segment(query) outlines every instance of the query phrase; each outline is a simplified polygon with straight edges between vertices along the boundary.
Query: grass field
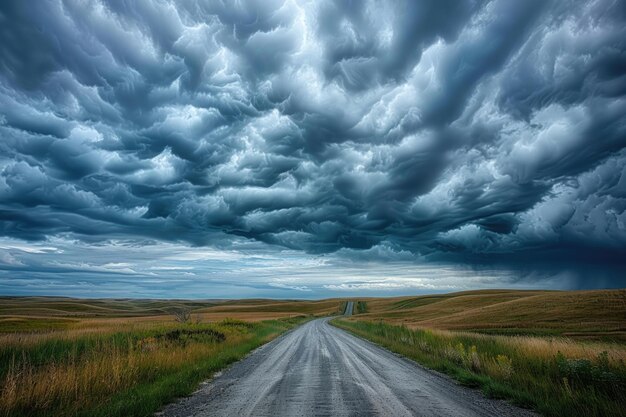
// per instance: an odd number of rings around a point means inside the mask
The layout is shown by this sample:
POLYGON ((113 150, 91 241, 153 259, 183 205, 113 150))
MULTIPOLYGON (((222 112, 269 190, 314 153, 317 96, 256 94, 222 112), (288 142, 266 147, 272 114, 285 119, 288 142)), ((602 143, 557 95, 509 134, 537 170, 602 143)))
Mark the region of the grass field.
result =
POLYGON ((626 310, 626 290, 608 290, 604 291, 565 292, 478 291, 431 296, 360 300, 364 305, 360 313, 348 319, 334 320, 335 325, 412 359, 428 367, 448 374, 467 385, 480 388, 489 396, 508 399, 521 406, 532 408, 547 416, 622 416, 626 407, 626 346, 625 342, 626 310))
POLYGON ((578 339, 615 340, 626 341, 626 290, 570 291, 533 291, 489 290, 414 297, 363 299, 367 304, 367 313, 358 317, 363 320, 381 320, 391 324, 401 324, 411 328, 423 328, 470 331, 491 334, 565 336, 578 339))
POLYGON ((339 300, 320 302, 282 302, 258 300, 240 303, 213 301, 204 302, 119 300, 79 300, 36 297, 32 298, 5 298, 0 311, 0 416, 150 416, 164 404, 190 393, 214 372, 239 359, 252 350, 312 316, 338 313, 341 304, 339 300), (185 323, 177 322, 172 312, 192 308, 189 321, 185 323))
POLYGON ((59 297, 0 297, 0 318, 27 317, 45 317, 80 318, 145 317, 166 316, 170 315, 172 310, 183 309, 188 309, 210 320, 212 314, 234 313, 238 314, 261 313, 270 313, 265 316, 277 317, 276 312, 284 315, 307 314, 332 314, 342 300, 332 299, 318 301, 253 299, 245 300, 211 300, 201 301, 179 300, 102 299, 78 299, 59 297))
MULTIPOLYGON (((55 297, 5 297, 0 300, 0 416, 150 416, 165 403, 191 392, 213 373, 288 329, 314 316, 342 314, 347 299, 311 301, 253 300, 228 301, 222 300, 191 301, 179 300, 84 300, 55 297), (190 311, 189 322, 180 323, 173 312, 190 311)), ((533 408, 548 416, 621 416, 626 405, 626 290, 568 292, 491 290, 411 297, 354 299, 354 316, 334 321, 336 325, 437 370, 447 373, 467 385, 480 388, 490 396, 506 398, 520 405, 533 408)))

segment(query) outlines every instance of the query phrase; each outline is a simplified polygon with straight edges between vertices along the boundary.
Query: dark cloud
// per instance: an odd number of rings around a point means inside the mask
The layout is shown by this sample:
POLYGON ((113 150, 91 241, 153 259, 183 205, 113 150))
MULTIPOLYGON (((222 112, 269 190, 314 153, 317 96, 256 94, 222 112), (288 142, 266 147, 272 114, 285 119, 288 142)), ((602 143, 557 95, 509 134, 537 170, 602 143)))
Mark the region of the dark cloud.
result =
POLYGON ((336 252, 357 260, 363 257, 473 262, 558 258, 623 263, 626 251, 626 9, 622 3, 607 0, 571 1, 487 1, 327 2, 247 1, 243 2, 151 1, 128 2, 52 0, 34 8, 25 2, 5 1, 0 7, 0 233, 6 237, 33 241, 60 238, 97 242, 144 239, 228 248, 241 239, 316 254, 336 252))

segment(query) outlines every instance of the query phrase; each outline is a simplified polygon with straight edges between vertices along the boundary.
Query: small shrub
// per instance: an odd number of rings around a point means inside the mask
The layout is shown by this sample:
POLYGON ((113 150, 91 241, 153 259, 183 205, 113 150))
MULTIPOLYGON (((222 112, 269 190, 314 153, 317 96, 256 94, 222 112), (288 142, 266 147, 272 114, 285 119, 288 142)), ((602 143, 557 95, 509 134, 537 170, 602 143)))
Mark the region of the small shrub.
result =
POLYGON ((504 355, 498 355, 495 359, 496 369, 497 375, 501 378, 505 380, 509 380, 513 373, 513 367, 512 360, 508 356, 504 355))
POLYGON ((169 331, 163 334, 160 334, 155 337, 156 340, 185 345, 189 342, 193 341, 207 343, 215 342, 216 343, 223 342, 226 338, 225 334, 221 332, 209 328, 207 329, 177 329, 169 331))
POLYGON ((357 315, 358 314, 368 313, 367 312, 367 306, 366 302, 362 301, 358 301, 356 304, 357 315))
POLYGON ((476 373, 480 373, 481 369, 481 362, 477 351, 477 347, 473 345, 467 350, 463 344, 464 343, 459 343, 454 346, 449 345, 443 352, 444 357, 456 364, 476 373))
POLYGON ((555 360, 560 375, 570 381, 570 386, 573 382, 577 385, 591 385, 599 383, 610 384, 619 384, 624 385, 624 380, 619 377, 616 373, 610 371, 610 364, 607 351, 598 354, 595 366, 590 359, 568 359, 560 352, 557 353, 555 360))
POLYGON ((187 308, 180 308, 172 310, 172 314, 174 317, 175 321, 179 322, 180 323, 189 323, 191 320, 191 311, 187 308))
POLYGON ((220 325, 228 327, 235 328, 250 329, 254 327, 256 325, 253 323, 231 318, 224 318, 220 323, 220 325))
POLYGON ((468 361, 470 369, 478 374, 481 370, 481 363, 479 355, 478 355, 476 346, 472 345, 468 353, 468 361))

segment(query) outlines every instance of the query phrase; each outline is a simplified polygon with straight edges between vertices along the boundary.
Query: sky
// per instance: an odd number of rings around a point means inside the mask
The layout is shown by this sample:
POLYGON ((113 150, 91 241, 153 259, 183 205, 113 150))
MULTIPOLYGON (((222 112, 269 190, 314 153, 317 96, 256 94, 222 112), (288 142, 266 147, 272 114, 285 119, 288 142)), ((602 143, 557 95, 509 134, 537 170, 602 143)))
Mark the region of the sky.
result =
POLYGON ((626 287, 626 3, 619 0, 489 0, 354 1, 46 0, 33 7, 29 1, 0 1, 0 294, 93 297, 220 298, 268 297, 307 298, 416 294, 485 288, 585 289, 626 287))

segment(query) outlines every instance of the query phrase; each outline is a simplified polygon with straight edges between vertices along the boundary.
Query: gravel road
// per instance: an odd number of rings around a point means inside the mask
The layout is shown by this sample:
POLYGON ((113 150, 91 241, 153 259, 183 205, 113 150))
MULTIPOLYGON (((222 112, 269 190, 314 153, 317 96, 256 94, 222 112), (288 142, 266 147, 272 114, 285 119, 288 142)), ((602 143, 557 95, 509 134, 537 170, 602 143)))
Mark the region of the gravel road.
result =
POLYGON ((353 312, 353 310, 354 302, 350 301, 348 303, 347 301, 346 308, 344 314, 346 316, 351 316, 353 312))
POLYGON ((459 386, 447 377, 421 367, 410 361, 330 325, 328 317, 311 321, 266 344, 207 383, 191 396, 168 406, 157 415, 166 417, 201 416, 402 416, 454 416, 458 417, 483 416, 535 416, 531 412, 514 407, 502 401, 487 399, 478 391, 459 386))

